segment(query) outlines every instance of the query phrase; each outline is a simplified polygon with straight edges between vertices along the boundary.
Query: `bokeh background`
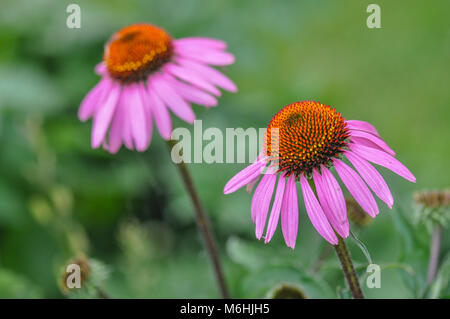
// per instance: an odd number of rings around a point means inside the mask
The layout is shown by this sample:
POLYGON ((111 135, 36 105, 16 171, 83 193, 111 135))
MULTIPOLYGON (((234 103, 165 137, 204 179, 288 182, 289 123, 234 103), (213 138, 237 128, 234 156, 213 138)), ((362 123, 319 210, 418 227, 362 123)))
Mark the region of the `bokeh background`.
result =
MULTIPOLYGON (((149 22, 163 27, 175 37, 208 36, 226 40, 237 62, 223 70, 240 87, 237 94, 224 93, 218 108, 207 110, 197 106, 193 108, 205 127, 265 127, 273 114, 283 106, 296 100, 313 99, 334 106, 347 118, 370 121, 417 178, 417 184, 410 183, 380 167, 393 193, 396 202, 392 211, 379 201, 381 213, 367 228, 354 230, 370 252, 373 261, 382 267, 382 280, 380 289, 362 289, 371 298, 415 298, 424 296, 424 282, 430 236, 428 229, 413 221, 412 191, 449 187, 450 46, 449 1, 375 1, 381 8, 382 29, 368 29, 366 7, 374 1, 252 1, 230 0, 98 1, 2 0, 0 16, 0 297, 58 298, 67 296, 60 289, 62 267, 71 259, 84 255, 91 259, 92 278, 107 295, 119 298, 210 298, 219 296, 208 261, 197 233, 191 205, 162 139, 156 133, 148 152, 138 153, 123 149, 115 156, 90 148, 90 123, 79 123, 76 113, 82 97, 99 81, 92 69, 102 57, 103 45, 112 33, 125 25, 137 22, 149 22), (66 8, 72 2, 81 6, 81 29, 68 29, 66 8)), ((270 244, 256 241, 250 217, 250 196, 243 190, 227 196, 221 194, 226 181, 247 164, 189 164, 191 172, 214 226, 229 286, 234 297, 264 297, 284 282, 297 285, 311 298, 334 298, 348 296, 334 251, 326 257, 318 271, 314 271, 320 255, 327 256, 326 243, 313 230, 304 210, 300 212, 299 240, 294 251, 285 246, 279 228, 270 244)), ((347 240, 360 274, 364 276, 367 260, 353 240, 347 240)), ((448 276, 441 275, 440 297, 449 297, 448 276)), ((449 249, 450 239, 445 235, 443 253, 449 249)), ((174 118, 175 128, 188 126, 174 118)), ((84 296, 97 297, 95 289, 84 296)))

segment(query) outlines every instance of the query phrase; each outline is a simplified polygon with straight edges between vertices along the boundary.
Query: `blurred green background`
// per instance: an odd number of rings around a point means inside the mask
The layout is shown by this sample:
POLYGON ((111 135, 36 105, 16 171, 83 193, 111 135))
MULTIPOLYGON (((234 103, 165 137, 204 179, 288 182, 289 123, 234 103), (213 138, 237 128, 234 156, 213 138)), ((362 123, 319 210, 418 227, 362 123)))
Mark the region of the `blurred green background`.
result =
MULTIPOLYGON (((412 191, 447 187, 449 178, 450 48, 449 1, 375 1, 381 8, 382 29, 368 29, 366 7, 374 1, 244 1, 240 0, 88 1, 3 0, 0 13, 0 141, 2 148, 0 159, 0 297, 64 297, 59 286, 63 264, 82 253, 96 260, 103 291, 112 297, 207 298, 219 296, 208 261, 197 233, 190 203, 161 137, 156 132, 148 152, 138 153, 123 149, 115 156, 90 148, 91 122, 81 124, 76 116, 81 99, 99 80, 92 70, 102 57, 103 45, 112 33, 126 25, 137 22, 154 23, 166 29, 173 37, 208 36, 226 40, 237 62, 223 70, 240 87, 237 94, 224 93, 218 108, 210 110, 195 106, 194 110, 205 127, 265 127, 273 114, 283 106, 296 100, 313 99, 333 106, 348 119, 359 119, 371 122, 417 178, 417 184, 410 183, 380 167, 396 200, 392 211, 379 201, 381 214, 368 228, 356 231, 369 250, 375 263, 382 266, 381 289, 369 289, 363 284, 364 293, 371 298, 410 298, 423 296, 425 271, 428 255, 429 231, 413 222, 412 191), (81 29, 68 29, 66 8, 72 2, 81 6, 81 29)), ((233 297, 263 297, 282 283, 296 284, 311 298, 335 298, 346 293, 336 257, 331 253, 317 273, 312 270, 327 243, 313 230, 303 208, 300 212, 299 236, 295 252, 285 246, 279 228, 270 244, 256 241, 250 217, 250 196, 243 190, 227 196, 222 194, 224 183, 247 164, 189 164, 190 168, 216 232, 228 281, 233 297)), ((361 276, 365 273, 366 259, 355 243, 347 240, 361 276)), ((441 296, 449 296, 447 276, 441 296)), ((176 128, 188 125, 173 117, 176 128)), ((450 240, 446 235, 443 249, 448 251, 450 240)))

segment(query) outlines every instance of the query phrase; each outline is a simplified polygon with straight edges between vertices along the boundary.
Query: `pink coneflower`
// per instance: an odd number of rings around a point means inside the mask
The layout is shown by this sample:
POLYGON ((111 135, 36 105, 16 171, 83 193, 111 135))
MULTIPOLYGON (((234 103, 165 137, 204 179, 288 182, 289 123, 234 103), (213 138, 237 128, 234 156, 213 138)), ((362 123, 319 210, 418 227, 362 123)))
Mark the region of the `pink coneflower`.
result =
POLYGON ((380 212, 370 189, 392 209, 393 198, 386 182, 370 162, 386 167, 409 181, 415 182, 415 178, 409 170, 394 157, 395 153, 380 137, 376 129, 370 123, 354 120, 346 120, 335 109, 313 101, 302 101, 285 106, 271 119, 266 132, 264 150, 255 162, 234 176, 225 186, 224 193, 229 194, 246 185, 253 186, 262 177, 253 195, 251 206, 251 217, 256 226, 256 238, 261 239, 267 222, 265 238, 266 243, 271 240, 281 215, 281 227, 287 247, 295 248, 298 228, 298 206, 296 181, 300 183, 307 214, 313 225, 322 237, 333 245, 339 244, 335 232, 344 238, 349 236, 349 227, 345 199, 341 187, 331 171, 333 167, 343 183, 361 208, 373 218, 380 212), (268 214, 274 191, 275 194, 270 215, 268 214), (344 157, 350 162, 353 168, 344 162, 344 157))
POLYGON ((87 94, 80 107, 78 115, 83 122, 93 116, 92 147, 97 148, 102 145, 111 153, 116 153, 123 143, 127 148, 142 151, 148 148, 152 135, 153 119, 163 139, 167 140, 171 137, 172 127, 169 110, 186 122, 192 123, 196 118, 189 103, 194 103, 208 107, 217 106, 217 99, 221 94, 218 88, 233 92, 237 91, 235 84, 221 73, 208 65, 223 66, 234 63, 234 56, 226 51, 226 43, 217 39, 194 37, 174 40, 161 28, 148 24, 134 24, 124 28, 114 34, 105 47, 103 61, 96 66, 96 71, 103 79, 87 94))

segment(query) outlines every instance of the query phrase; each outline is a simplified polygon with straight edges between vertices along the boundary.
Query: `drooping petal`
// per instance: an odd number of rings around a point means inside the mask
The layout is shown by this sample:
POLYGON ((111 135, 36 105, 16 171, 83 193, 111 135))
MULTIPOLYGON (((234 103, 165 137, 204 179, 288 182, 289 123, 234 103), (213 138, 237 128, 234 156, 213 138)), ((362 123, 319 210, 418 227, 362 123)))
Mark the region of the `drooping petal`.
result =
POLYGON ((196 87, 177 80, 172 75, 165 74, 165 77, 170 83, 179 95, 187 101, 208 107, 217 106, 218 102, 216 98, 196 87))
POLYGON ((179 39, 173 41, 175 46, 179 47, 180 48, 186 47, 191 48, 204 47, 214 49, 222 50, 226 49, 227 45, 226 42, 217 39, 202 37, 188 37, 179 39))
MULTIPOLYGON (((355 130, 350 130, 351 140, 355 142, 355 144, 362 144, 357 142, 359 141, 357 140, 355 141, 355 137, 361 138, 374 144, 379 148, 384 151, 394 156, 396 155, 394 151, 387 145, 387 143, 380 138, 372 134, 363 131, 355 130)), ((363 144, 361 145, 370 146, 370 144, 368 145, 363 144)))
POLYGON ((275 198, 273 204, 268 223, 265 239, 265 243, 268 243, 272 238, 277 227, 282 205, 285 187, 286 182, 286 178, 284 176, 280 176, 278 182, 275 198))
POLYGON ((105 77, 100 80, 100 81, 86 96, 81 103, 80 107, 78 111, 78 116, 81 121, 85 121, 91 117, 95 112, 98 108, 102 106, 105 99, 108 95, 112 85, 112 81, 109 78, 105 77))
POLYGON ((286 186, 281 209, 281 220, 282 232, 287 246, 293 249, 295 248, 298 230, 298 206, 297 191, 295 179, 294 175, 291 175, 288 179, 286 186))
POLYGON ((224 194, 228 194, 233 192, 246 185, 256 178, 261 174, 263 169, 266 165, 266 163, 263 159, 262 160, 256 161, 238 173, 228 181, 224 188, 224 194))
POLYGON ((396 159, 390 155, 382 151, 377 150, 366 146, 353 144, 349 144, 349 148, 356 154, 361 157, 369 161, 387 168, 411 182, 416 182, 416 179, 412 173, 400 162, 396 159))
POLYGON ((339 222, 344 223, 347 221, 347 212, 345 200, 342 190, 339 184, 335 178, 329 170, 323 165, 321 169, 322 171, 322 182, 323 190, 325 190, 329 207, 334 211, 337 217, 339 222))
POLYGON ((164 103, 179 117, 183 120, 191 124, 195 121, 195 115, 190 105, 184 100, 178 94, 163 77, 155 74, 156 75, 152 76, 149 82, 149 91, 153 90, 164 103))
MULTIPOLYGON (((330 186, 315 168, 313 171, 313 178, 316 189, 317 195, 321 206, 330 223, 339 235, 344 238, 347 238, 349 234, 349 224, 347 216, 345 210, 345 215, 337 213, 338 209, 342 209, 342 206, 342 204, 338 205, 334 201, 330 203, 332 197, 328 195, 334 189, 330 189, 330 186), (340 208, 336 209, 335 206, 340 207, 340 208)), ((343 199, 345 205, 345 199, 342 194, 343 199)), ((342 199, 339 199, 339 203, 342 200, 342 199)))
POLYGON ((124 112, 122 98, 123 100, 123 94, 119 99, 116 108, 115 114, 114 114, 109 133, 109 142, 106 148, 109 152, 113 154, 117 153, 120 148, 122 144, 122 138, 124 122, 124 112))
POLYGON ((270 174, 264 174, 261 180, 256 189, 252 199, 251 212, 252 219, 256 225, 255 232, 256 237, 259 239, 261 238, 263 233, 271 200, 277 176, 276 174, 270 174))
POLYGON ((164 70, 177 77, 212 94, 216 96, 221 96, 221 92, 213 85, 207 81, 197 75, 193 72, 187 69, 172 63, 168 63, 164 68, 164 70))
POLYGON ((333 162, 335 168, 339 176, 351 194, 361 207, 365 211, 373 218, 379 213, 378 207, 374 198, 370 191, 364 182, 354 170, 340 160, 334 159, 333 162))
POLYGON ((346 123, 347 128, 352 129, 364 131, 370 133, 374 135, 379 136, 379 135, 375 127, 371 124, 367 122, 358 120, 347 120, 346 123))
POLYGON ((99 106, 94 117, 92 132, 92 148, 98 148, 103 142, 115 111, 118 100, 121 93, 121 87, 119 83, 113 83, 113 84, 109 92, 102 105, 99 106))
POLYGON ((355 168, 367 184, 378 197, 387 204, 389 208, 392 208, 393 202, 394 202, 393 197, 387 184, 379 172, 369 163, 367 161, 351 152, 347 151, 345 154, 347 158, 350 162, 355 168))
POLYGON ((155 119, 156 125, 160 134, 165 140, 169 140, 171 136, 172 130, 172 124, 169 112, 166 106, 156 93, 151 89, 151 85, 149 85, 148 96, 149 94, 150 109, 155 119))
POLYGON ((322 237, 333 245, 337 245, 338 240, 327 218, 313 192, 306 178, 302 175, 300 178, 301 187, 305 204, 306 210, 310 220, 314 227, 322 237))
POLYGON ((193 71, 199 76, 213 84, 226 90, 232 92, 237 92, 237 86, 227 77, 220 72, 215 69, 203 64, 181 58, 175 60, 181 65, 193 71))
POLYGON ((138 90, 140 94, 143 103, 143 107, 146 119, 147 133, 148 134, 147 141, 147 147, 150 145, 152 137, 153 129, 153 113, 151 109, 151 105, 149 93, 146 86, 144 82, 139 82, 138 90))
POLYGON ((123 111, 122 116, 123 114, 123 116, 122 139, 126 147, 131 150, 134 150, 134 145, 132 131, 131 129, 132 125, 131 117, 127 109, 129 106, 128 107, 128 102, 122 98, 119 101, 119 102, 123 111))
POLYGON ((144 103, 137 83, 133 83, 125 86, 123 92, 124 96, 124 100, 126 104, 126 110, 128 118, 130 122, 130 126, 131 134, 137 151, 144 151, 148 147, 149 141, 149 127, 147 123, 147 115, 145 111, 144 103))
POLYGON ((369 140, 363 138, 357 137, 352 137, 350 142, 352 143, 361 145, 377 149, 383 151, 384 151, 383 149, 376 144, 372 142, 369 140))
POLYGON ((200 62, 213 65, 222 66, 233 64, 235 60, 234 56, 230 53, 219 50, 214 49, 202 48, 193 48, 182 47, 182 48, 175 46, 174 50, 175 54, 179 55, 179 56, 187 58, 200 62))

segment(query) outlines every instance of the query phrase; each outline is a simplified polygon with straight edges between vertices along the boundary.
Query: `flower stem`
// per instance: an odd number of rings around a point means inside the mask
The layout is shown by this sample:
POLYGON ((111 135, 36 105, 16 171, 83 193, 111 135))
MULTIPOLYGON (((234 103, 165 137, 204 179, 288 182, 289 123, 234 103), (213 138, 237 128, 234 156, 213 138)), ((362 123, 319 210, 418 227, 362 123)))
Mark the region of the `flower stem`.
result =
POLYGON ((442 228, 440 225, 436 225, 433 231, 431 244, 430 249, 430 254, 428 267, 427 278, 427 285, 431 284, 435 278, 437 271, 438 268, 440 251, 442 238, 442 228))
MULTIPOLYGON (((190 174, 184 161, 180 159, 178 163, 174 163, 178 168, 195 210, 197 226, 199 231, 202 236, 206 249, 211 260, 213 268, 222 298, 229 300, 230 296, 224 276, 217 247, 211 225, 208 217, 207 216, 201 203, 192 179, 190 174)), ((167 143, 170 151, 175 144, 175 141, 169 140, 167 143)))
POLYGON ((347 283, 354 299, 363 299, 364 296, 360 287, 359 281, 353 265, 353 263, 350 254, 344 241, 340 236, 336 236, 338 237, 338 244, 333 246, 335 248, 336 252, 341 264, 347 283))
POLYGON ((97 291, 98 297, 101 299, 110 299, 110 297, 104 290, 99 287, 95 287, 97 291))

